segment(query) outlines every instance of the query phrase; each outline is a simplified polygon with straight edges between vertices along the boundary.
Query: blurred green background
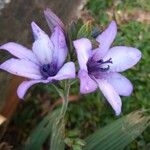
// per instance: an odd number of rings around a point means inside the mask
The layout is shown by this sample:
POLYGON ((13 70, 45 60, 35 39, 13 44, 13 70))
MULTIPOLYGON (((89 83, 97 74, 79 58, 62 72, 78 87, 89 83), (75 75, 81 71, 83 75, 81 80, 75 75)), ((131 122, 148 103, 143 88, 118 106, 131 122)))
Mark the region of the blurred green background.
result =
MULTIPOLYGON (((121 116, 127 114, 132 111, 140 109, 144 110, 150 108, 150 0, 89 0, 85 7, 83 11, 90 15, 95 19, 97 23, 101 25, 101 29, 104 29, 109 23, 113 19, 115 19, 118 25, 118 33, 114 45, 123 45, 135 47, 141 50, 143 56, 141 61, 133 68, 123 73, 134 85, 134 91, 130 97, 122 97, 122 103, 123 103, 121 116)), ((78 95, 79 91, 79 84, 78 82, 72 86, 71 93, 72 97, 77 96, 77 100, 73 100, 69 105, 68 111, 66 117, 67 128, 66 132, 66 136, 73 140, 75 144, 81 139, 94 132, 97 128, 102 127, 119 118, 115 116, 113 111, 99 91, 91 94, 85 95, 78 95)), ((23 143, 28 136, 31 131, 42 118, 46 112, 43 112, 50 108, 46 106, 48 105, 50 106, 52 102, 53 104, 59 98, 52 87, 40 85, 36 85, 27 96, 27 100, 20 105, 9 126, 10 130, 7 131, 4 138, 9 140, 8 136, 11 134, 16 134, 15 142, 11 141, 17 148, 21 145, 18 143, 23 143)), ((150 143, 150 129, 148 128, 143 134, 126 147, 126 150, 146 150, 146 148, 150 143)))

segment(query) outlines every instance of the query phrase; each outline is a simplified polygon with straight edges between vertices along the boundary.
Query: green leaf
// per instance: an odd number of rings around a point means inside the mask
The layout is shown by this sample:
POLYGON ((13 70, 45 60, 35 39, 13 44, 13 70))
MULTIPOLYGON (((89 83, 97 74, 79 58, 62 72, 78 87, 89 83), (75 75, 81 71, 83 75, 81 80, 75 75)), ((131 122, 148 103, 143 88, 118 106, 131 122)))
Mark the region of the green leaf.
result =
POLYGON ((135 111, 117 120, 103 128, 96 131, 96 132, 85 139, 86 143, 87 143, 83 149, 84 150, 122 150, 131 142, 144 131, 149 124, 150 118, 149 116, 144 116, 144 113, 140 111, 135 111))
POLYGON ((68 33, 71 39, 71 41, 78 39, 77 38, 78 31, 80 30, 81 26, 83 26, 83 22, 80 18, 79 20, 71 22, 71 23, 68 29, 68 33))
POLYGON ((67 41, 69 53, 68 57, 69 56, 71 60, 75 62, 76 60, 76 54, 74 48, 72 40, 73 41, 77 39, 77 36, 78 32, 83 24, 82 20, 80 19, 76 21, 72 21, 68 28, 67 37, 67 41))
POLYGON ((73 150, 82 150, 82 147, 78 145, 74 145, 72 146, 73 150))
POLYGON ((80 130, 75 129, 73 130, 68 131, 67 135, 68 134, 67 136, 70 137, 76 137, 80 134, 80 130))
POLYGON ((92 23, 93 22, 89 21, 87 22, 83 25, 81 27, 79 31, 78 30, 77 38, 81 38, 86 37, 87 38, 91 38, 92 32, 92 23))
POLYGON ((64 142, 66 142, 64 143, 70 147, 73 145, 73 140, 70 138, 65 138, 64 142))
POLYGON ((58 120, 58 118, 56 118, 53 124, 52 132, 51 139, 50 150, 64 150, 65 148, 64 135, 65 129, 65 125, 63 117, 62 120, 58 120))
POLYGON ((46 116, 45 117, 38 125, 33 131, 27 140, 26 144, 25 145, 24 150, 41 150, 42 148, 43 143, 44 143, 50 134, 51 134, 52 130, 53 123, 57 117, 60 112, 60 109, 58 109, 54 110, 53 112, 51 112, 46 116))
POLYGON ((84 146, 85 145, 85 141, 81 139, 77 138, 76 140, 76 144, 81 145, 79 146, 84 146))

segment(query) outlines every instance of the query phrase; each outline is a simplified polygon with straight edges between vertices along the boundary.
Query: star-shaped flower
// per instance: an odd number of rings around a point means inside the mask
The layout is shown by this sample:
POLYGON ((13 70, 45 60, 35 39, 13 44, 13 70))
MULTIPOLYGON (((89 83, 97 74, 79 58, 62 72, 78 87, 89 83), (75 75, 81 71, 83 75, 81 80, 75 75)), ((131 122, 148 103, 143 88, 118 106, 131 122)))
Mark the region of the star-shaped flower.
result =
POLYGON ((73 62, 68 62, 64 64, 67 54, 68 51, 67 48, 65 37, 62 29, 58 26, 53 27, 53 29, 51 37, 50 37, 41 29, 35 24, 37 23, 32 22, 31 24, 34 37, 35 41, 34 42, 31 50, 19 44, 12 42, 7 43, 1 46, 0 45, 0 49, 6 50, 17 58, 12 58, 6 61, 0 65, 0 69, 2 69, 12 74, 25 77, 29 79, 28 81, 24 81, 18 88, 17 93, 19 98, 22 100, 27 90, 33 85, 37 83, 50 83, 55 80, 61 80, 75 78, 75 67, 73 62))
POLYGON ((133 87, 130 81, 119 73, 117 72, 122 72, 132 67, 139 61, 141 57, 141 53, 138 49, 130 47, 122 46, 115 46, 111 48, 110 47, 115 38, 117 31, 117 27, 115 21, 112 21, 106 30, 99 35, 97 36, 96 40, 99 44, 99 47, 93 50, 92 45, 89 39, 85 38, 77 39, 79 40, 74 41, 74 46, 76 50, 80 69, 79 68, 78 76, 80 80, 80 92, 84 94, 92 92, 99 88, 108 101, 115 111, 116 115, 118 115, 121 113, 121 109, 122 103, 119 95, 124 96, 128 96, 132 93, 133 87))

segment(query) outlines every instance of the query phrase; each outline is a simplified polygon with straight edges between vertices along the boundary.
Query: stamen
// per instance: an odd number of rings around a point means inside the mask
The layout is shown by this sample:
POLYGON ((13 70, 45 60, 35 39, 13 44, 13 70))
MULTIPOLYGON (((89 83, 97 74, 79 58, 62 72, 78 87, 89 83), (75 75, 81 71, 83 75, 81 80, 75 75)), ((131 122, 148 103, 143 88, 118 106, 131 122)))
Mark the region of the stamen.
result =
POLYGON ((106 68, 100 68, 99 67, 100 71, 104 72, 109 70, 110 68, 109 64, 106 68))
POLYGON ((107 61, 103 61, 101 58, 99 61, 96 61, 101 64, 111 63, 112 65, 113 61, 112 63, 112 58, 108 59, 107 61))
POLYGON ((113 63, 111 58, 105 61, 102 60, 104 59, 97 60, 99 61, 95 61, 91 59, 90 58, 87 64, 88 68, 88 72, 91 74, 95 73, 94 74, 97 72, 97 73, 100 72, 98 73, 103 72, 105 72, 109 70, 110 69, 110 65, 105 66, 107 65, 102 65, 105 64, 110 64, 111 63, 112 64, 113 63))

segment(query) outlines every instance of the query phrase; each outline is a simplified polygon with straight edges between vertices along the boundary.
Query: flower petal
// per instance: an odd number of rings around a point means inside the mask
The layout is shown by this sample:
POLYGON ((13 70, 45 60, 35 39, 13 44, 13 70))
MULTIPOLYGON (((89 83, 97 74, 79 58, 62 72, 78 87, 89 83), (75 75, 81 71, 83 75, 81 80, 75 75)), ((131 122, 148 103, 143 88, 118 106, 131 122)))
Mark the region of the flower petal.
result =
POLYGON ((125 77, 122 75, 118 73, 110 73, 109 75, 108 73, 106 80, 107 78, 107 80, 114 88, 119 95, 123 96, 127 96, 131 95, 131 94, 133 90, 133 86, 131 82, 125 77))
POLYGON ((53 77, 49 77, 48 80, 59 80, 70 79, 75 78, 76 74, 75 76, 75 66, 73 62, 68 62, 64 64, 57 74, 57 75, 53 77))
POLYGON ((39 28, 33 21, 31 25, 32 27, 33 32, 35 39, 35 43, 34 41, 32 49, 34 53, 38 59, 42 64, 47 64, 51 63, 52 59, 53 49, 53 47, 54 49, 53 44, 46 33, 39 28))
POLYGON ((117 116, 118 115, 121 113, 121 109, 122 105, 121 99, 118 94, 112 86, 105 80, 96 80, 100 89, 107 100, 110 104, 114 110, 117 116))
POLYGON ((93 92, 97 89, 97 83, 92 79, 90 77, 86 71, 82 70, 80 70, 78 74, 78 76, 80 80, 80 93, 85 94, 93 92))
POLYGON ((53 61, 54 62, 56 62, 58 68, 60 68, 63 64, 66 58, 68 50, 67 48, 65 36, 61 29, 60 30, 60 26, 59 28, 58 26, 54 28, 54 32, 52 34, 51 38, 50 38, 54 45, 53 61))
POLYGON ((11 58, 0 65, 0 69, 2 69, 6 71, 15 75, 21 76, 33 79, 41 79, 42 77, 39 70, 40 70, 38 65, 35 64, 29 61, 25 60, 21 59, 23 60, 11 58))
POLYGON ((115 21, 112 21, 108 27, 106 27, 108 28, 104 30, 96 39, 100 44, 100 47, 95 50, 94 55, 94 59, 97 60, 98 60, 105 56, 114 40, 116 36, 117 32, 117 26, 115 21))
POLYGON ((12 42, 10 42, 5 44, 1 46, 0 45, 0 49, 3 49, 7 51, 18 58, 23 59, 29 60, 38 64, 39 63, 33 52, 29 49, 19 44, 12 42))
POLYGON ((46 9, 44 12, 45 17, 49 27, 52 33, 54 29, 57 25, 58 26, 62 29, 64 29, 64 25, 60 19, 56 16, 57 15, 53 13, 50 9, 46 9))
POLYGON ((47 83, 50 81, 46 80, 32 80, 28 81, 25 81, 20 84, 17 90, 17 94, 20 99, 24 99, 24 97, 28 89, 33 85, 39 83, 47 83))
POLYGON ((87 62, 89 58, 91 55, 92 45, 89 39, 83 38, 80 39, 75 41, 74 40, 73 44, 75 48, 77 53, 78 61, 78 62, 81 70, 82 69, 87 71, 87 62))
POLYGON ((104 62, 105 61, 111 58, 112 58, 112 64, 108 64, 110 65, 110 69, 108 69, 112 72, 121 72, 126 70, 134 66, 141 58, 141 53, 138 49, 130 47, 121 46, 117 46, 112 48, 111 48, 107 54, 106 57, 103 58, 104 62))

